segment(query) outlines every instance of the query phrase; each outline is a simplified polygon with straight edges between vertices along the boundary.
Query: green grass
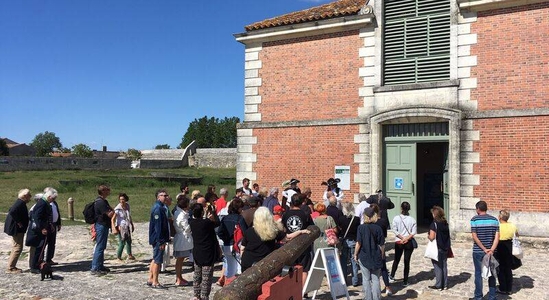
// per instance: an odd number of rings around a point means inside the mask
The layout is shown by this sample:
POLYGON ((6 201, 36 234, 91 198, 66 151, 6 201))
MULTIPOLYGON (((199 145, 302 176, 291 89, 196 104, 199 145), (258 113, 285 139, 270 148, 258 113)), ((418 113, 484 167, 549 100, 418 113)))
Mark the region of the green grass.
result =
MULTIPOLYGON (((150 208, 155 199, 154 195, 156 190, 165 187, 173 199, 179 192, 180 181, 173 179, 169 181, 161 181, 149 178, 152 172, 161 173, 167 173, 179 176, 202 178, 201 184, 190 184, 190 191, 197 189, 204 194, 208 185, 215 184, 218 192, 221 187, 229 188, 229 191, 234 192, 236 172, 234 168, 229 169, 193 168, 184 168, 180 169, 156 170, 139 169, 97 171, 77 170, 51 171, 32 171, 0 172, 0 213, 6 213, 17 197, 18 190, 28 187, 33 195, 42 191, 45 187, 50 186, 56 188, 59 194, 57 201, 63 218, 68 218, 68 206, 67 201, 70 196, 74 199, 74 214, 76 219, 83 219, 82 212, 85 205, 97 197, 97 186, 102 183, 111 186, 111 195, 108 199, 112 207, 118 204, 117 195, 125 192, 130 198, 129 202, 132 210, 132 215, 135 222, 141 222, 148 221, 150 208)), ((76 224, 82 224, 77 222, 65 222, 65 225, 76 224)), ((29 209, 34 203, 32 199, 28 205, 29 209)))

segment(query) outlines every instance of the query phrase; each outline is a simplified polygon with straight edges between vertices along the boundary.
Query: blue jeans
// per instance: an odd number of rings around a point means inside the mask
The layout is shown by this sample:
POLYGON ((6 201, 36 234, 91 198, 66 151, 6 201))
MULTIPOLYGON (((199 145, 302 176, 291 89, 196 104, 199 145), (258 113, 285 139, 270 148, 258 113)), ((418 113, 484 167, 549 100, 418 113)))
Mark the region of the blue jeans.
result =
POLYGON ((104 252, 106 248, 108 237, 109 227, 103 225, 95 222, 96 238, 96 246, 95 244, 91 270, 94 271, 98 271, 104 269, 104 252))
MULTIPOLYGON (((474 295, 475 299, 483 299, 483 279, 481 274, 482 268, 482 261, 485 254, 484 252, 478 253, 473 252, 473 259, 475 271, 475 288, 474 295)), ((488 298, 489 300, 493 300, 497 299, 496 296, 496 280, 495 276, 491 276, 488 280, 489 289, 488 298)))
POLYGON ((363 300, 379 300, 381 297, 381 291, 379 277, 380 279, 381 269, 369 269, 363 266, 359 258, 359 263, 362 274, 363 286, 364 296, 363 300))
POLYGON ((358 263, 352 257, 355 249, 356 241, 352 240, 345 239, 342 245, 342 253, 340 257, 340 261, 345 279, 348 273, 347 266, 349 260, 351 261, 352 273, 352 285, 356 287, 359 283, 358 273, 359 269, 358 263))

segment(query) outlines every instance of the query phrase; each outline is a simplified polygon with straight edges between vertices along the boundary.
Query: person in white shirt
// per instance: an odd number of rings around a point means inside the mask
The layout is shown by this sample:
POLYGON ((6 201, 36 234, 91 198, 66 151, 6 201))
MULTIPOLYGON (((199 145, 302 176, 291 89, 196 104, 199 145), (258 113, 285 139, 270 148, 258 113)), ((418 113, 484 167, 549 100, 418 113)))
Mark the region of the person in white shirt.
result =
POLYGON ((401 205, 401 214, 394 217, 392 224, 392 229, 395 234, 395 255, 390 276, 389 281, 394 281, 394 277, 403 253, 404 253, 404 271, 403 286, 407 286, 410 268, 410 261, 414 248, 413 238, 417 233, 417 224, 415 219, 409 215, 409 211, 411 208, 409 203, 405 201, 401 205))
MULTIPOLYGON (((61 219, 58 205, 55 199, 50 203, 52 210, 52 218, 53 230, 48 232, 47 242, 46 261, 51 265, 57 265, 58 263, 52 260, 55 254, 56 240, 57 232, 61 230, 61 219)), ((53 191, 56 196, 58 191, 51 187, 46 187, 44 190, 44 194, 49 190, 53 191)))

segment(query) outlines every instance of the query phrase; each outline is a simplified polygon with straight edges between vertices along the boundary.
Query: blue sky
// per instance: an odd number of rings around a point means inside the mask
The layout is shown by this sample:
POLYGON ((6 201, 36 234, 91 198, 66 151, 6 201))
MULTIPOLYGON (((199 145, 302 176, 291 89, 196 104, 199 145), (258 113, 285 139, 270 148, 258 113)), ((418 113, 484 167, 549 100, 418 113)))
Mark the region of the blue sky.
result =
POLYGON ((178 146, 190 122, 205 115, 222 118, 232 116, 243 117, 244 97, 244 46, 234 40, 233 34, 244 32, 244 26, 268 18, 330 2, 309 0, 247 0, 221 1, 161 0, 157 1, 101 0, 88 1, 78 0, 0 0, 0 135, 21 143, 30 143, 37 134, 46 131, 55 132, 65 148, 82 143, 99 150, 104 144, 109 150, 150 149, 159 144, 168 144, 173 148, 178 146))

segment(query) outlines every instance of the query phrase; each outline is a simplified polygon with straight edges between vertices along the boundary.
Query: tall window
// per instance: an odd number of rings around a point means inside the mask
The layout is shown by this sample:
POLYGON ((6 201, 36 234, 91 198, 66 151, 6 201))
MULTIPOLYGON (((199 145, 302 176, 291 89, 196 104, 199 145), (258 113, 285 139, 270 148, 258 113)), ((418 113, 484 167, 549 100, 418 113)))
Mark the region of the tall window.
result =
POLYGON ((384 85, 391 85, 437 81, 450 79, 450 0, 384 0, 384 7, 384 85))

